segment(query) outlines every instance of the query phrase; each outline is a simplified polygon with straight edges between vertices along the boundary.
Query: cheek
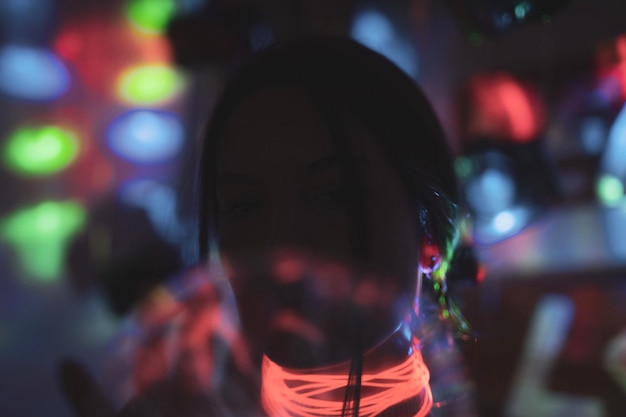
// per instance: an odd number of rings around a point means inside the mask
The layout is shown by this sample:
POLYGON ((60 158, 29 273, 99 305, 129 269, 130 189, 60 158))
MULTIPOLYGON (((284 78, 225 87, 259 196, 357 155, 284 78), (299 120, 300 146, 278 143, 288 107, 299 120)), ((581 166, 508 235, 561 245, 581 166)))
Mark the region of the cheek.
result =
POLYGON ((372 260, 376 271, 385 276, 395 281, 399 294, 402 298, 413 299, 417 289, 417 281, 419 246, 418 231, 415 224, 415 220, 411 214, 408 203, 391 195, 386 198, 378 198, 372 201, 370 209, 370 219, 372 243, 372 260))
POLYGON ((257 215, 246 219, 230 220, 223 220, 219 223, 217 235, 217 239, 218 249, 221 255, 241 255, 259 250, 266 246, 266 242, 269 232, 270 220, 263 215, 257 215))

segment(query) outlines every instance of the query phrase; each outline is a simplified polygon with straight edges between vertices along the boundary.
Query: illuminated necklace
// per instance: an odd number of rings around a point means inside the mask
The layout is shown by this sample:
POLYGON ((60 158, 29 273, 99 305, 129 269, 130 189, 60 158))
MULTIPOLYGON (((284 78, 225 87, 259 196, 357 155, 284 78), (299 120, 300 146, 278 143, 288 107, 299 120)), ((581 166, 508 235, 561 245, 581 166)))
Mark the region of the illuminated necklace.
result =
MULTIPOLYGON (((264 355, 262 367, 262 404, 269 417, 305 417, 342 416, 343 400, 336 399, 343 397, 347 383, 347 375, 343 373, 314 373, 309 370, 295 370, 282 368, 264 355)), ((363 373, 361 379, 361 393, 359 415, 365 417, 375 417, 396 404, 422 395, 421 407, 413 417, 424 417, 430 412, 433 402, 429 382, 429 372, 418 349, 413 349, 412 354, 401 363, 379 372, 363 373)))

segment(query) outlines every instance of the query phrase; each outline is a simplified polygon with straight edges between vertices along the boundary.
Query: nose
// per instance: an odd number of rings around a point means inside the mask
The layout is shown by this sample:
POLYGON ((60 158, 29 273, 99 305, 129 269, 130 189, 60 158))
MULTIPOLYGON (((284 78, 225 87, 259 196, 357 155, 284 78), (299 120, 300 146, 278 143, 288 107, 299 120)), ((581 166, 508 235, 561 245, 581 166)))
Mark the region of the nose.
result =
POLYGON ((298 215, 297 208, 292 205, 288 205, 281 209, 273 210, 269 226, 266 242, 266 247, 271 250, 280 249, 305 249, 308 245, 308 233, 306 233, 306 219, 298 215))

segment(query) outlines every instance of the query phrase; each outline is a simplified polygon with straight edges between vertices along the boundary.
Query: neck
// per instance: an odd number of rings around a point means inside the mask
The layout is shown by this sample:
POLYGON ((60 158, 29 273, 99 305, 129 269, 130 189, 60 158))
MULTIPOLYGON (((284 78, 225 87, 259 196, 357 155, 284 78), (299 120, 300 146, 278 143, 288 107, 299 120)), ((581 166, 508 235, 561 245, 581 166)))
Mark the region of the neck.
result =
MULTIPOLYGON (((432 403, 429 385, 429 373, 422 359, 421 354, 399 329, 387 340, 363 354, 363 367, 360 386, 359 416, 383 416, 393 409, 400 407, 401 415, 426 416, 430 410, 432 403)), ((264 409, 270 417, 336 415, 343 415, 345 395, 350 374, 350 361, 330 366, 308 369, 290 369, 281 367, 265 356, 263 360, 262 375, 262 400, 264 409)))

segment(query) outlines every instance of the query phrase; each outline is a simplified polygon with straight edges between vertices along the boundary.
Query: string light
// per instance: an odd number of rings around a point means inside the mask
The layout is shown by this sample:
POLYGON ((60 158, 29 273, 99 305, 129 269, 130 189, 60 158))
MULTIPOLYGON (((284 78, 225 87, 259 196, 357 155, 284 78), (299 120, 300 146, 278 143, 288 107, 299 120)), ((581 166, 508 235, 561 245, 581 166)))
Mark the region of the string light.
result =
MULTIPOLYGON (((268 415, 274 417, 294 416, 303 417, 318 417, 324 415, 341 415, 343 406, 343 397, 348 379, 345 373, 313 373, 309 370, 291 370, 283 368, 264 356, 262 367, 262 400, 263 406, 268 415)), ((419 396, 423 399, 420 408, 413 417, 425 417, 430 411, 433 404, 432 395, 429 384, 429 372, 418 349, 413 349, 412 354, 400 364, 379 372, 362 374, 361 381, 360 415, 366 417, 378 416, 390 407, 419 396)))

